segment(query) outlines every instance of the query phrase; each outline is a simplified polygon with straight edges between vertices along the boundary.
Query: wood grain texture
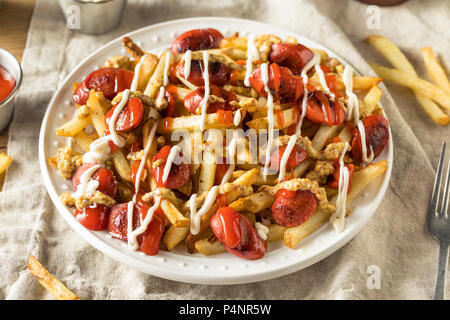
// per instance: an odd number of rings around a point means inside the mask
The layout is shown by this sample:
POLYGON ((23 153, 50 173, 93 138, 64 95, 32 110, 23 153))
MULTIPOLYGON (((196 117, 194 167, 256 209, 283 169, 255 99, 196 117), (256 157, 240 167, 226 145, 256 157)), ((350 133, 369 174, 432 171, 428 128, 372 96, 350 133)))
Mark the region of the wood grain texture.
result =
MULTIPOLYGON (((3 0, 0 6, 0 47, 8 50, 20 61, 21 61, 26 42, 27 34, 35 2, 35 0, 3 0)), ((7 152, 8 132, 8 127, 1 132, 0 133, 0 152, 7 152)), ((0 190, 3 183, 3 175, 0 175, 0 190)))

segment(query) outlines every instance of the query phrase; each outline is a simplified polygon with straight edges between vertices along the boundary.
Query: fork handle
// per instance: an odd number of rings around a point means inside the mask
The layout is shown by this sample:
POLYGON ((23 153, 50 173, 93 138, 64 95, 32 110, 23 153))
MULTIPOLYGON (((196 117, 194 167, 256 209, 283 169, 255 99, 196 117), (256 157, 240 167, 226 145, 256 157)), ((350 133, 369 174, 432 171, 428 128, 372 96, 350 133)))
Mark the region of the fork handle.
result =
POLYGON ((449 244, 447 243, 441 242, 440 245, 439 254, 438 271, 436 281, 435 291, 434 296, 434 300, 444 300, 445 286, 446 272, 448 260, 449 244))

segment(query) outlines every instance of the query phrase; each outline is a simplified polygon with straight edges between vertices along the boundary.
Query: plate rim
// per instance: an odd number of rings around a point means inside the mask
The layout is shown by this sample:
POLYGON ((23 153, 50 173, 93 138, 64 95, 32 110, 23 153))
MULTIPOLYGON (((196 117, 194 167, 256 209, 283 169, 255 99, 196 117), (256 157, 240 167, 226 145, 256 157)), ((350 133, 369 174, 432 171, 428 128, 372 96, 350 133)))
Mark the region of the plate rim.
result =
POLYGON ((75 73, 98 54, 112 46, 123 37, 144 32, 178 23, 209 23, 213 22, 232 23, 250 23, 256 25, 261 25, 267 28, 273 28, 299 36, 324 48, 327 52, 337 56, 344 63, 349 64, 332 50, 318 42, 288 29, 257 21, 245 19, 222 17, 193 17, 189 18, 170 20, 136 29, 113 39, 90 54, 74 67, 57 88, 47 106, 40 130, 39 137, 39 160, 41 172, 47 192, 56 208, 70 226, 88 243, 104 254, 119 262, 133 267, 147 274, 166 279, 188 283, 217 285, 251 283, 279 277, 303 269, 324 259, 341 248, 357 235, 373 216, 381 203, 389 185, 393 164, 393 140, 390 126, 389 129, 390 137, 388 147, 388 168, 377 192, 375 201, 371 201, 371 206, 365 213, 365 220, 355 227, 342 238, 322 248, 314 255, 303 261, 297 261, 280 268, 259 270, 256 274, 245 273, 241 275, 235 272, 231 274, 221 272, 214 275, 205 274, 183 273, 182 269, 161 268, 160 266, 144 262, 111 246, 102 239, 76 221, 71 212, 62 203, 57 192, 52 183, 45 156, 47 123, 51 112, 55 105, 56 100, 71 77, 75 73))

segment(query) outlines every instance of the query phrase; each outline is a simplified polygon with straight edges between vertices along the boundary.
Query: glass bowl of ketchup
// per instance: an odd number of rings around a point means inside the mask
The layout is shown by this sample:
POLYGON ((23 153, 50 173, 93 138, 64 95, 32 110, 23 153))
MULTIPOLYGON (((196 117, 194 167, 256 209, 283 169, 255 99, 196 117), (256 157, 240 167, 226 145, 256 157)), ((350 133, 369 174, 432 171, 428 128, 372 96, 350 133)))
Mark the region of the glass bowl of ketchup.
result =
POLYGON ((8 51, 6 49, 0 48, 0 131, 4 129, 8 124, 11 118, 13 113, 14 97, 20 86, 22 78, 22 70, 20 65, 16 58, 8 51))

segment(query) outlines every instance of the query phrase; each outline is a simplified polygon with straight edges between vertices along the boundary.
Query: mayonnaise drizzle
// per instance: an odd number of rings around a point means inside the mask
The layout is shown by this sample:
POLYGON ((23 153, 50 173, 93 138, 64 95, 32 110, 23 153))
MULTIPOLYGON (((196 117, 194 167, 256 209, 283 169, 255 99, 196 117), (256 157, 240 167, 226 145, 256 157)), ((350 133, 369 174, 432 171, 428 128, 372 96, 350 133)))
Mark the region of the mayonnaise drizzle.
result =
POLYGON ((127 240, 129 248, 134 251, 138 249, 137 237, 141 234, 145 232, 153 217, 155 211, 160 205, 162 199, 160 195, 154 198, 154 205, 148 210, 144 220, 138 228, 133 231, 133 214, 134 202, 130 201, 128 204, 128 213, 127 240), (131 210, 131 215, 129 214, 131 210))
POLYGON ((269 228, 265 225, 259 222, 256 222, 255 224, 255 228, 258 234, 263 240, 267 240, 267 237, 269 232, 269 228))
POLYGON ((268 172, 268 169, 270 161, 270 156, 273 143, 274 118, 273 111, 274 108, 273 97, 270 90, 268 86, 269 79, 268 70, 268 66, 266 62, 260 65, 261 71, 261 75, 266 93, 267 93, 267 101, 268 115, 267 113, 268 121, 268 140, 266 150, 265 160, 265 164, 263 174, 264 180, 266 180, 268 172))
POLYGON ((203 54, 203 60, 204 68, 203 66, 204 92, 204 97, 201 103, 201 114, 200 131, 204 131, 206 115, 206 111, 207 111, 210 92, 209 77, 209 55, 208 51, 204 51, 203 54))
POLYGON ((301 134, 301 127, 307 112, 307 103, 308 95, 307 84, 309 80, 307 74, 315 65, 319 64, 320 67, 320 55, 316 53, 314 53, 314 55, 310 61, 304 66, 301 72, 301 75, 304 87, 304 94, 302 100, 302 104, 301 115, 298 123, 296 129, 296 134, 299 135, 301 134))
POLYGON ((194 235, 198 234, 200 230, 200 221, 201 217, 207 213, 212 207, 218 195, 219 191, 219 186, 213 186, 208 193, 204 203, 198 212, 196 210, 196 201, 197 195, 193 194, 190 198, 190 232, 194 235))
POLYGON ((345 86, 346 94, 348 98, 347 109, 347 120, 350 120, 353 114, 354 123, 358 123, 360 117, 359 112, 359 102, 357 97, 353 91, 353 71, 354 73, 352 66, 346 65, 343 72, 342 77, 345 86))
POLYGON ((125 141, 122 137, 117 134, 116 129, 116 122, 119 115, 122 111, 126 105, 129 99, 130 93, 130 91, 131 90, 127 89, 123 91, 121 99, 119 103, 114 109, 113 113, 109 122, 109 129, 112 141, 114 142, 114 144, 121 148, 125 145, 125 141))
POLYGON ((371 162, 374 158, 374 154, 372 146, 370 146, 370 154, 368 158, 367 155, 367 148, 366 139, 365 128, 363 123, 360 119, 357 123, 357 126, 360 133, 361 140, 362 154, 362 158, 363 162, 371 162))
POLYGON ((110 154, 110 150, 109 141, 111 141, 112 140, 110 135, 102 137, 101 137, 93 141, 90 145, 90 150, 83 155, 83 163, 101 163, 105 161, 109 158, 110 154))
POLYGON ((255 40, 255 36, 254 34, 250 34, 247 38, 247 53, 246 68, 246 72, 244 82, 245 86, 250 87, 250 83, 249 79, 253 70, 253 62, 260 59, 260 56, 259 51, 254 42, 255 40))
POLYGON ((237 147, 238 137, 237 131, 233 131, 233 138, 230 142, 229 147, 228 145, 230 164, 221 182, 221 185, 227 183, 230 179, 235 168, 235 159, 236 151, 237 147))
POLYGON ((349 172, 348 168, 344 165, 344 157, 348 147, 348 142, 346 142, 343 150, 339 158, 340 173, 339 182, 339 191, 336 203, 336 210, 330 218, 330 220, 336 232, 342 232, 345 226, 346 204, 348 190, 349 184, 349 172))
POLYGON ((166 50, 165 55, 165 61, 164 70, 163 81, 163 85, 160 87, 158 96, 156 102, 157 105, 161 105, 163 101, 165 93, 165 88, 169 83, 169 72, 171 63, 173 56, 171 52, 166 50))
POLYGON ((287 161, 297 141, 297 135, 292 135, 288 143, 286 148, 280 161, 280 166, 279 170, 278 183, 282 182, 283 179, 285 175, 287 161))
POLYGON ((191 50, 187 50, 185 53, 184 58, 184 75, 186 80, 187 80, 190 74, 191 66, 191 56, 192 52, 191 50))
POLYGON ((144 149, 144 154, 140 163, 138 170, 136 174, 135 189, 135 196, 138 194, 140 185, 141 176, 147 160, 153 140, 156 132, 157 126, 157 122, 155 122, 152 128, 146 145, 144 149))
POLYGON ((172 165, 173 162, 175 158, 181 150, 179 146, 177 145, 173 146, 172 145, 170 152, 166 161, 163 173, 162 182, 165 183, 169 175, 172 165))
POLYGON ((141 57, 139 62, 136 66, 135 68, 133 80, 131 85, 130 88, 131 91, 137 91, 138 88, 139 78, 144 60, 146 59, 149 54, 148 53, 141 57))
POLYGON ((97 189, 99 185, 99 181, 95 180, 91 180, 92 175, 99 169, 102 167, 99 165, 94 165, 83 172, 83 173, 80 177, 80 183, 76 186, 76 190, 72 195, 73 198, 77 199, 82 196, 89 196, 93 194, 97 189))
POLYGON ((320 66, 320 64, 316 64, 315 66, 315 70, 318 74, 320 82, 322 86, 326 93, 330 95, 330 96, 333 100, 335 99, 335 95, 332 93, 331 92, 327 84, 324 73, 320 66))
POLYGON ((236 127, 240 124, 241 118, 241 114, 240 109, 238 109, 235 114, 233 120, 233 122, 236 127))

